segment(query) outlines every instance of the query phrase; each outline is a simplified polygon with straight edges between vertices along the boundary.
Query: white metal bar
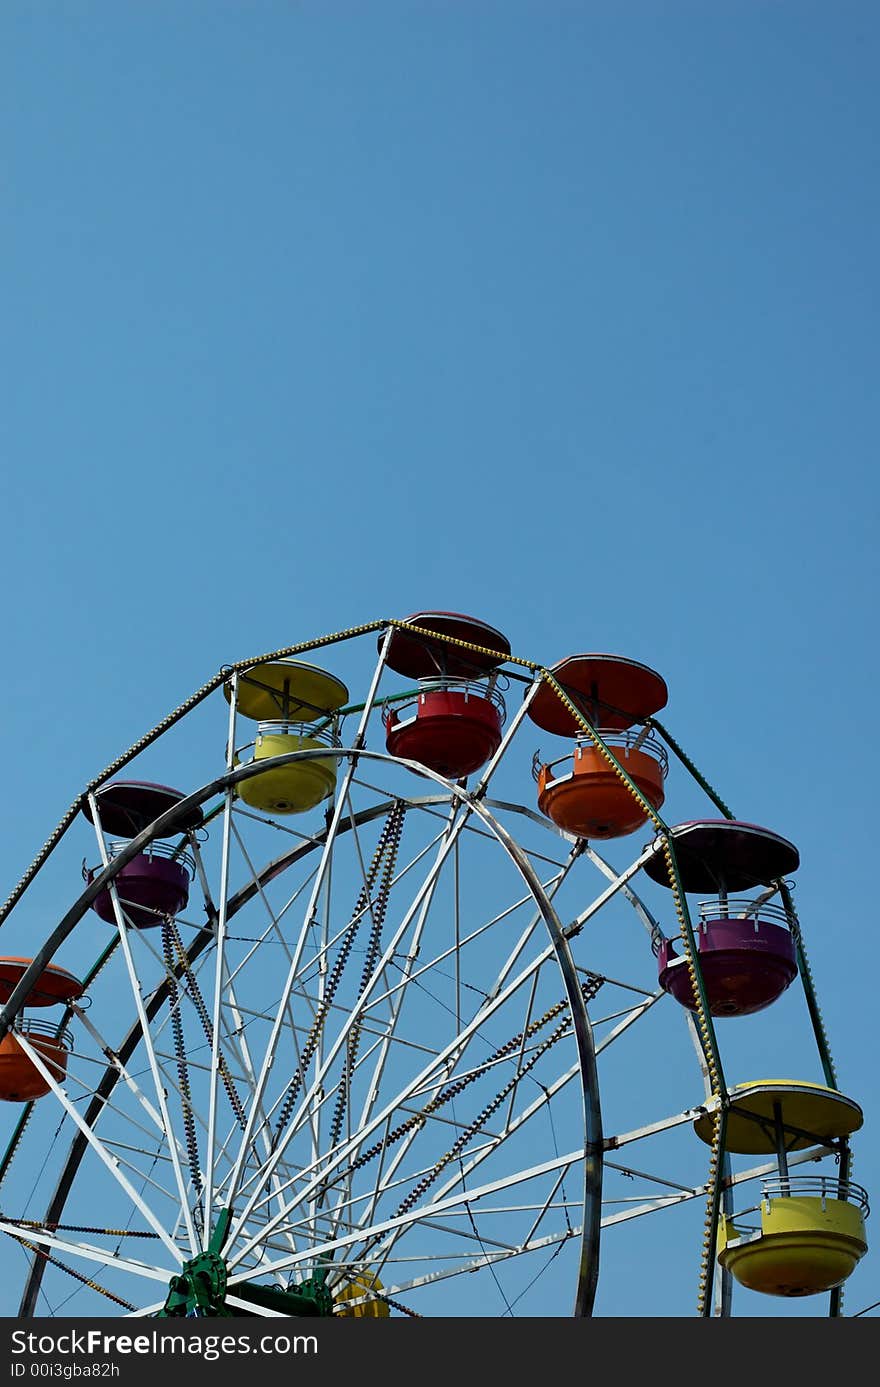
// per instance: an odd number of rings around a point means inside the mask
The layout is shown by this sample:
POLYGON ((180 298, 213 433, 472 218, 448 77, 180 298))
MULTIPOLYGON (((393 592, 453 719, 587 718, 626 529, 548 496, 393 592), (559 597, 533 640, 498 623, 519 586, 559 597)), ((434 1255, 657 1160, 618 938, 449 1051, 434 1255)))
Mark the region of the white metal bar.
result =
MULTIPOLYGON (((324 1179, 356 1150, 374 1130, 385 1122, 386 1118, 421 1089, 432 1076, 442 1072, 444 1065, 460 1046, 504 1004, 555 952, 552 942, 535 958, 493 999, 480 1011, 464 1029, 454 1043, 447 1046, 413 1079, 359 1132, 356 1140, 341 1144, 320 1178, 324 1179)), ((391 952, 396 946, 396 940, 390 947, 391 952)))
POLYGON ((623 889, 638 872, 655 854, 653 844, 648 846, 633 863, 615 878, 606 890, 602 893, 564 929, 565 937, 570 938, 581 930, 584 924, 616 894, 623 889))
MULTIPOLYGON (((173 1168, 188 1237, 193 1255, 198 1251, 198 1241, 186 1194, 186 1188, 165 1096, 164 1087, 160 1080, 158 1065, 140 986, 131 951, 128 933, 121 907, 115 881, 110 881, 109 890, 121 949, 125 962, 133 999, 141 1027, 143 1041, 147 1054, 173 1168)), ((95 794, 90 790, 88 798, 103 865, 107 867, 110 863, 95 794)))
MULTIPOLYGON (((220 875, 220 898, 218 907, 215 942, 215 970, 211 1046, 211 1071, 209 1085, 209 1108, 204 1190, 203 1247, 207 1250, 213 1235, 212 1220, 212 1205, 215 1176, 215 1156, 222 1007, 223 997, 225 941, 227 919, 231 829, 234 792, 231 786, 226 790, 223 821, 220 875)), ((231 771, 235 763, 235 740, 238 682, 238 675, 234 672, 230 691, 227 754, 227 771, 231 771)))
MULTIPOLYGON (((583 1159, 583 1150, 558 1156, 526 1171, 520 1171, 493 1181, 486 1185, 468 1190, 444 1200, 434 1202, 425 1209, 411 1210, 400 1216, 383 1221, 370 1230, 377 1240, 383 1234, 421 1221, 426 1217, 436 1217, 465 1204, 474 1204, 488 1196, 514 1187, 523 1181, 571 1167, 583 1159)), ((307 1260, 314 1260, 333 1250, 350 1246, 363 1239, 363 1233, 359 1231, 285 1257, 276 1262, 268 1263, 265 1270, 271 1270, 292 1268, 307 1260)), ((231 1271, 228 1284, 233 1285, 246 1279, 250 1273, 246 1271, 231 1271)))
POLYGON ((167 1269, 158 1268, 135 1259, 122 1258, 117 1254, 88 1243, 80 1242, 69 1242, 39 1228, 22 1227, 0 1217, 0 1232, 9 1234, 18 1240, 44 1245, 71 1257, 77 1257, 100 1264, 106 1268, 123 1271, 167 1283, 174 1272, 167 1269))
MULTIPOLYGON (((306 1092, 299 1105, 299 1113, 308 1112, 317 1090, 322 1088, 325 1075, 358 1019, 366 1009, 375 980, 381 976, 416 914, 422 901, 431 889, 466 820, 465 816, 460 819, 450 835, 442 841, 438 854, 419 890, 383 954, 358 1003, 341 1029, 326 1058, 323 1071, 316 1073, 311 1086, 306 1092)), ((275 1150, 264 1172, 261 1184, 253 1190, 245 1208, 239 1216, 239 1224, 248 1217, 256 1200, 271 1177, 271 1173, 298 1128, 298 1121, 293 1116, 287 1130, 275 1150)), ((230 1233, 230 1244, 238 1231, 238 1223, 230 1233)), ((278 1027, 273 1033, 273 1038, 277 1043, 278 1027)), ((289 978, 286 996, 293 979, 289 978)), ((332 837, 328 833, 328 845, 332 837)))
MULTIPOLYGON (((129 1072, 92 1023, 86 1012, 74 1002, 69 1005, 79 1021, 108 1059, 110 1064, 116 1071, 162 1135, 168 1136, 160 1114, 143 1093, 129 1072)), ((119 1111, 115 1107, 112 1111, 119 1111)))
POLYGON ((166 1246, 178 1264, 182 1264, 184 1260, 183 1254, 170 1238, 164 1226, 149 1207, 141 1198, 120 1169, 120 1161, 110 1154, 85 1121, 56 1079, 50 1072, 39 1053, 29 1043, 24 1033, 16 1031, 15 1035, 16 1041, 48 1084, 58 1100, 113 1177, 119 1184, 166 1246))
MULTIPOLYGON (((254 1116, 262 1099, 270 1068, 273 1064, 288 1002, 311 925, 315 908, 332 853, 332 847, 356 764, 356 758, 352 758, 348 763, 341 787, 337 795, 331 820, 312 886, 297 944, 290 965, 263 1060, 249 1117, 229 1184, 229 1197, 230 1205, 236 1196, 247 1152, 252 1143, 254 1116)), ((372 703, 375 696, 393 628, 388 629, 355 737, 356 748, 362 745, 372 703)), ((243 1221, 240 1217, 236 1225, 230 1230, 229 1245, 233 1242, 243 1221)))

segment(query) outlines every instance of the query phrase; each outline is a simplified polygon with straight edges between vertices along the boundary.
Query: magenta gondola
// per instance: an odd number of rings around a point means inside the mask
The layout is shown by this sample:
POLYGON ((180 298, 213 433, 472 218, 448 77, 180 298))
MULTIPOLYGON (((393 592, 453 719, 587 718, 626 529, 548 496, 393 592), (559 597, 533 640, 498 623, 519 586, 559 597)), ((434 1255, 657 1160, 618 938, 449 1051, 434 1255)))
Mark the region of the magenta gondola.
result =
MULTIPOLYGON (((751 1014, 767 1008, 785 991, 797 975, 795 944, 779 908, 765 905, 754 909, 753 915, 737 918, 720 915, 721 903, 716 902, 711 916, 702 919, 695 931, 701 974, 710 1011, 714 1016, 738 1016, 751 1014)), ((659 984, 682 1005, 694 1011, 696 1003, 683 946, 664 939, 658 951, 659 984)))
MULTIPOLYGON (((749 1015, 771 1006, 798 975, 796 948, 785 909, 769 900, 776 883, 800 865, 797 847, 775 832, 751 823, 726 819, 683 822, 670 830, 679 884, 684 892, 715 891, 717 896, 699 903, 700 919, 694 930, 701 976, 710 1012, 716 1016, 749 1015), (727 892, 754 889, 760 886, 770 888, 755 900, 731 898, 727 892)), ((682 941, 663 940, 658 949, 659 984, 683 1006, 695 1010, 696 1001, 682 941)), ((657 839, 658 850, 645 867, 647 874, 661 884, 670 885, 668 866, 657 839)))
MULTIPOLYGON (((136 855, 117 872, 114 881, 121 908, 130 926, 140 929, 158 925, 180 913, 188 903, 191 878, 191 860, 187 853, 172 857, 170 848, 158 842, 152 844, 149 850, 136 855)), ((100 918, 112 924, 116 919, 111 890, 108 884, 94 899, 93 908, 100 918)), ((84 876, 88 884, 95 880, 103 867, 85 868, 84 876)))
MULTIPOLYGON (((155 838, 148 847, 120 868, 113 881, 127 924, 139 929, 155 926, 175 916, 187 906, 194 867, 188 854, 155 838)), ((182 803, 185 797, 172 787, 139 781, 110 781, 94 795, 101 830, 116 837, 131 840, 162 816, 182 803)), ((202 809, 182 807, 178 816, 172 819, 163 836, 171 837, 198 827, 203 820, 202 809)), ((102 920, 114 924, 116 916, 109 883, 95 898, 91 905, 102 920)), ((102 864, 82 869, 84 878, 90 886, 105 868, 102 864)), ((125 843, 113 840, 109 846, 110 857, 118 856, 125 843)), ((87 801, 82 811, 94 823, 93 806, 87 801)))

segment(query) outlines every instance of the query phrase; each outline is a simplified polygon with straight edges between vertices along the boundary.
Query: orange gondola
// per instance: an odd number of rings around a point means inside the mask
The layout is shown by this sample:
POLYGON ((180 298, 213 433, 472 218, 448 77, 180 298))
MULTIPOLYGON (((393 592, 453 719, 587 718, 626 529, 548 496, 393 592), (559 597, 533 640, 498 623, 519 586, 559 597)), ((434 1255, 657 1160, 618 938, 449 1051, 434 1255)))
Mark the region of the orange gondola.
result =
MULTIPOLYGON (((0 1101, 23 1102, 42 1097, 50 1091, 51 1085, 27 1050, 28 1045, 56 1081, 60 1082, 66 1074, 67 1058, 72 1046, 71 1034, 63 1027, 25 1017, 20 1009, 11 1028, 0 1041, 0 1101)), ((42 1007, 73 1002, 82 996, 83 986, 74 976, 56 965, 47 965, 32 982, 21 1006, 42 1007)), ((2 958, 0 962, 0 1003, 7 1004, 34 960, 26 958, 2 958)))
POLYGON ((667 702, 666 682, 654 671, 637 662, 613 655, 587 654, 568 657, 552 667, 531 702, 528 716, 546 731, 575 739, 570 754, 542 764, 536 754, 532 772, 538 784, 538 807, 564 831, 586 838, 611 839, 635 832, 663 803, 668 761, 665 749, 647 724, 647 719, 667 702), (595 737, 583 726, 586 721, 595 732, 595 737))

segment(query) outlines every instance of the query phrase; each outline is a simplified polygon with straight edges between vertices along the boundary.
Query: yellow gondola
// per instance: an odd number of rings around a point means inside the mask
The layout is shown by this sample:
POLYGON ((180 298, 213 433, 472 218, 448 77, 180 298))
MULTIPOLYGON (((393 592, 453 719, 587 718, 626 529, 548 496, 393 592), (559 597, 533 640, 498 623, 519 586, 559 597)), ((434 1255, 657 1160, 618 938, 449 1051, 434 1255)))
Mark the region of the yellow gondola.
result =
MULTIPOLYGON (((835 1149, 863 1124, 860 1105, 838 1091, 815 1083, 784 1078, 743 1083, 730 1090, 726 1117, 724 1147, 727 1152, 756 1155, 776 1153, 779 1176, 764 1182, 760 1205, 741 1212, 723 1215, 718 1228, 718 1262, 745 1288, 766 1294, 796 1298, 838 1288, 851 1274, 866 1251, 865 1220, 869 1211, 867 1192, 841 1175, 832 1177, 791 1175, 788 1162, 789 1153, 817 1148, 835 1149)), ((711 1144, 715 1118, 709 1109, 693 1123, 698 1137, 711 1144)))
POLYGON ((285 660, 257 666, 225 684, 226 699, 230 700, 235 686, 236 711, 246 717, 259 720, 256 741, 236 752, 235 765, 274 760, 291 753, 316 752, 323 753, 272 767, 238 782, 237 793, 245 804, 271 814, 292 814, 305 812, 335 793, 338 758, 331 753, 339 743, 336 714, 349 697, 347 687, 331 673, 302 662, 285 660))
POLYGON ((860 1187, 821 1177, 792 1177, 767 1183, 760 1207, 760 1229, 743 1228, 743 1215, 723 1218, 719 1227, 718 1260, 740 1284, 756 1292, 795 1298, 828 1291, 844 1283, 867 1250, 864 1219, 868 1210, 866 1194, 860 1187))
POLYGON ((382 1318, 390 1316, 390 1308, 386 1300, 375 1293, 383 1290, 382 1284, 377 1275, 368 1270, 355 1276, 343 1287, 334 1293, 335 1315, 345 1317, 357 1317, 382 1318))

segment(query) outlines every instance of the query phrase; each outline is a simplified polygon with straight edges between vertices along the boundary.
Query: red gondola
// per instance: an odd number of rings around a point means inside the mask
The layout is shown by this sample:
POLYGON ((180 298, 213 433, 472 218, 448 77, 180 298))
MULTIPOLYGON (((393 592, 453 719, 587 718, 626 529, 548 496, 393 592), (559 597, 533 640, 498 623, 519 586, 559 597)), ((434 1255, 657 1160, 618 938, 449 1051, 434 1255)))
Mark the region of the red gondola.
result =
POLYGON ((418 680, 418 687, 407 701, 390 700, 384 714, 387 749, 391 755, 412 760, 452 779, 460 778, 479 770, 500 747, 505 711, 504 701, 493 683, 497 669, 511 651, 506 637, 485 623, 459 613, 425 612, 406 619, 416 630, 398 628, 392 634, 385 662, 397 672, 418 680), (451 641, 467 642, 466 647, 451 641))

